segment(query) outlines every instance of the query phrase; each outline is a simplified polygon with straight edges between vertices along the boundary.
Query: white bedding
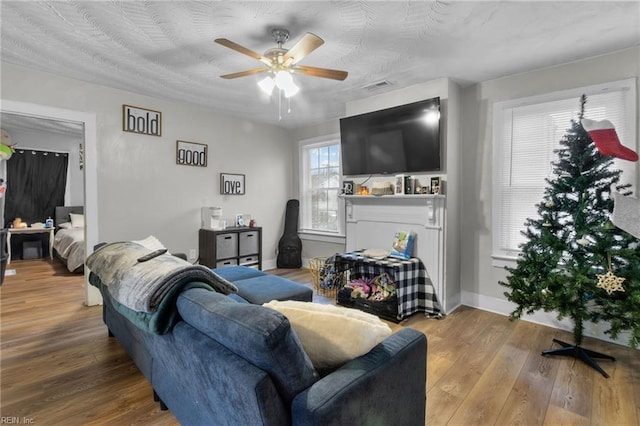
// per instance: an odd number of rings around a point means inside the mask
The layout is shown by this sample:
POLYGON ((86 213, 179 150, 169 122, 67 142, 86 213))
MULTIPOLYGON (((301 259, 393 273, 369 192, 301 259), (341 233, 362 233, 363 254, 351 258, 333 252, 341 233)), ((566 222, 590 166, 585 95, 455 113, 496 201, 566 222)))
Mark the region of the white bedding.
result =
POLYGON ((54 242, 54 248, 58 254, 65 262, 69 271, 73 272, 84 264, 85 256, 84 228, 72 228, 68 229, 59 229, 55 235, 54 242))

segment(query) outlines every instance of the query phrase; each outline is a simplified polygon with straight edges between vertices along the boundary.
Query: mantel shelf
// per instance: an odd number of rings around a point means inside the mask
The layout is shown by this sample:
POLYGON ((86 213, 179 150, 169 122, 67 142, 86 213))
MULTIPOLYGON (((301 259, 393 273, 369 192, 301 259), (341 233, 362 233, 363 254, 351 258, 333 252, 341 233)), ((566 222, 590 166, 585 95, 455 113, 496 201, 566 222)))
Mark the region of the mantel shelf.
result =
POLYGON ((445 195, 437 194, 413 194, 403 195, 401 194, 397 195, 382 195, 378 196, 374 195, 339 195, 339 197, 347 200, 362 199, 387 199, 391 200, 406 199, 415 199, 446 198, 445 195))

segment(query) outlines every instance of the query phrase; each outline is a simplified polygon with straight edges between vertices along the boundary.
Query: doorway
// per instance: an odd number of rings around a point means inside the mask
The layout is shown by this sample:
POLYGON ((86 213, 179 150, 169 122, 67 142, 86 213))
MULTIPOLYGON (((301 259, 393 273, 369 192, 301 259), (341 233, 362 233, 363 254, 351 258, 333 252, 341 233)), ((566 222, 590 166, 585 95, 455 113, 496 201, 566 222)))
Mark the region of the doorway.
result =
MULTIPOLYGON (((98 227, 97 184, 97 151, 96 118, 95 113, 90 113, 70 110, 35 104, 12 101, 2 99, 1 112, 12 114, 78 124, 82 127, 84 135, 84 192, 85 214, 85 252, 87 256, 93 251, 93 247, 99 242, 98 227)), ((85 302, 86 306, 101 304, 102 300, 99 291, 88 283, 88 271, 85 267, 85 302)))

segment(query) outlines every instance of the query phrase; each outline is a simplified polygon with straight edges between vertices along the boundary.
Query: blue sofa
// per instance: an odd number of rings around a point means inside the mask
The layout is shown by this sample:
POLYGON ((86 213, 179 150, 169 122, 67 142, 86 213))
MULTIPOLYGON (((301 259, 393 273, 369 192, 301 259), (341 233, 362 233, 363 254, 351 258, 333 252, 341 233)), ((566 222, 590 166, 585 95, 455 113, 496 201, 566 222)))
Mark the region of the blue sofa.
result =
POLYGON ((238 294, 228 296, 200 288, 185 290, 177 299, 177 309, 180 319, 170 332, 162 335, 152 334, 137 327, 117 311, 109 294, 103 290, 104 307, 103 318, 110 334, 116 338, 152 385, 155 397, 184 425, 424 425, 426 406, 426 337, 416 330, 405 328, 388 337, 369 352, 324 375, 315 370, 287 319, 277 311, 255 304, 269 298, 270 287, 281 297, 306 297, 301 285, 285 279, 246 268, 236 267, 225 271, 215 270, 239 287, 238 294))

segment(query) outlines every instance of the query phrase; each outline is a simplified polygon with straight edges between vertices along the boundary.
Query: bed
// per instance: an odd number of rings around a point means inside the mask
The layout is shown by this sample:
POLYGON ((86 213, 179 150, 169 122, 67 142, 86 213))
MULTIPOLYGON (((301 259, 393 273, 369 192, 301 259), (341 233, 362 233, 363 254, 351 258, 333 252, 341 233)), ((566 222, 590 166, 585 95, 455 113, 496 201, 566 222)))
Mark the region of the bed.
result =
POLYGON ((54 253, 67 267, 70 272, 77 273, 84 273, 85 250, 84 231, 84 210, 83 206, 59 206, 55 208, 55 225, 56 229, 53 246, 54 253))

